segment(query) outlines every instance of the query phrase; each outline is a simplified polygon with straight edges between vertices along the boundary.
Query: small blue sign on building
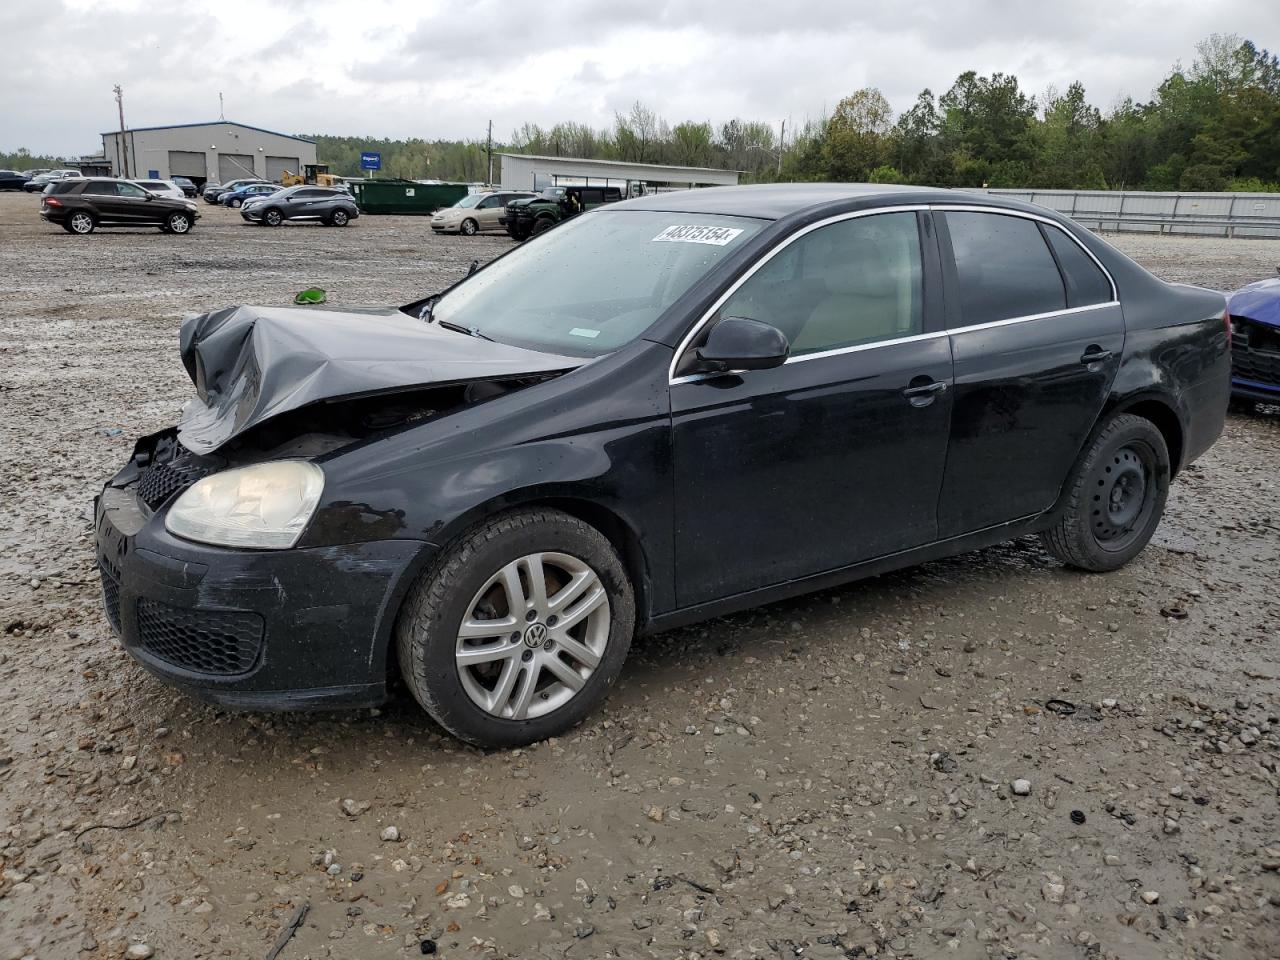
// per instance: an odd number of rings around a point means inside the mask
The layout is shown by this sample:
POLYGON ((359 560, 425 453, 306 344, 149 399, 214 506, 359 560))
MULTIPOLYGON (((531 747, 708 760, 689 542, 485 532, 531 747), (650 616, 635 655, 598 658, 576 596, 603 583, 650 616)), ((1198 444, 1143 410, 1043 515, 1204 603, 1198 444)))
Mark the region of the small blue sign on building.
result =
POLYGON ((362 152, 360 164, 362 169, 374 171, 381 169, 381 156, 380 152, 362 152))

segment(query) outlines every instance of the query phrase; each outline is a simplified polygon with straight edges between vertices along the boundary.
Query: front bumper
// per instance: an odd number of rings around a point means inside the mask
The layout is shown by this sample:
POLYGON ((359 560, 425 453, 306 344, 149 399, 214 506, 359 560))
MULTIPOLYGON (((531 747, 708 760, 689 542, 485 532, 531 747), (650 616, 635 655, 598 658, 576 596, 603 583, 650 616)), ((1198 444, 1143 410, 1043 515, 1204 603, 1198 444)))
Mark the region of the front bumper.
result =
POLYGON ((385 701, 390 637, 400 602, 434 548, 420 541, 390 540, 291 550, 235 550, 182 541, 163 530, 163 509, 151 516, 131 486, 108 485, 95 502, 95 541, 107 617, 129 654, 152 674, 202 700, 237 709, 288 710, 370 706, 385 701))

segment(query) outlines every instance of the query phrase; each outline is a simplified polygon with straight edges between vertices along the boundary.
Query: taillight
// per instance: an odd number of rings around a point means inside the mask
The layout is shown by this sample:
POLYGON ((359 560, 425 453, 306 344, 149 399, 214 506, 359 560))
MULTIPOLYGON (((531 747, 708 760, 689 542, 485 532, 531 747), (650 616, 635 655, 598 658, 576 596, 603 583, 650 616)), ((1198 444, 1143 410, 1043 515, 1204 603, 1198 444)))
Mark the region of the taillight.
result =
POLYGON ((44 204, 49 207, 59 207, 63 206, 60 201, 53 197, 44 197, 44 204))

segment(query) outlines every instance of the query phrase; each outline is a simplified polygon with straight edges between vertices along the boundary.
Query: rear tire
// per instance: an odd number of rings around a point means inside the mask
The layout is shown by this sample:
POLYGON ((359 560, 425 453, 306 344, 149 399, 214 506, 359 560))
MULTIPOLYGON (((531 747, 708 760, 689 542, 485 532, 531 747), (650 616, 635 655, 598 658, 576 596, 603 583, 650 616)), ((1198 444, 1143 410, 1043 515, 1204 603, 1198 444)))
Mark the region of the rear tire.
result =
POLYGON ((83 211, 77 211, 68 218, 67 225, 69 232, 78 235, 87 235, 92 233, 97 225, 96 219, 90 213, 83 211))
POLYGON ((1144 549, 1162 518, 1172 470, 1165 438, 1150 420, 1130 414, 1118 414, 1096 430, 1086 446, 1069 481, 1065 506, 1056 524, 1039 535, 1046 551, 1065 564, 1089 572, 1112 571, 1125 565, 1144 549))
POLYGON ((331 226, 338 227, 345 227, 349 221, 349 216, 347 212, 340 209, 333 211, 327 221, 331 226))
POLYGON ((403 604, 395 629, 400 668, 407 686, 424 709, 443 727, 461 740, 485 747, 518 747, 560 734, 580 721, 597 705, 619 673, 633 636, 635 616, 632 586, 617 552, 599 531, 574 517, 551 509, 525 509, 496 516, 469 530, 420 577, 403 604), (473 664, 463 659, 481 654, 473 664))

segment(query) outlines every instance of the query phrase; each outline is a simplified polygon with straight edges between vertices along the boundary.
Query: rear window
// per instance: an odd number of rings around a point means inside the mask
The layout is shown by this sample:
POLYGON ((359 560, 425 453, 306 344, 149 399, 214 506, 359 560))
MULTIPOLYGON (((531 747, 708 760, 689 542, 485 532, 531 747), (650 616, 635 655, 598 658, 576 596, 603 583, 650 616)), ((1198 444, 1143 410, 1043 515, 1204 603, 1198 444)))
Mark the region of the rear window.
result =
POLYGON ((948 212, 946 218, 957 272, 962 325, 967 326, 1057 311, 1066 308, 1066 293, 1062 277, 1035 220, 1020 217, 982 213, 948 212))
POLYGON ((1085 306, 1109 302, 1112 298, 1111 284, 1106 275, 1081 247, 1057 227, 1045 226, 1043 230, 1056 257, 1066 282, 1068 305, 1072 307, 1085 306))

